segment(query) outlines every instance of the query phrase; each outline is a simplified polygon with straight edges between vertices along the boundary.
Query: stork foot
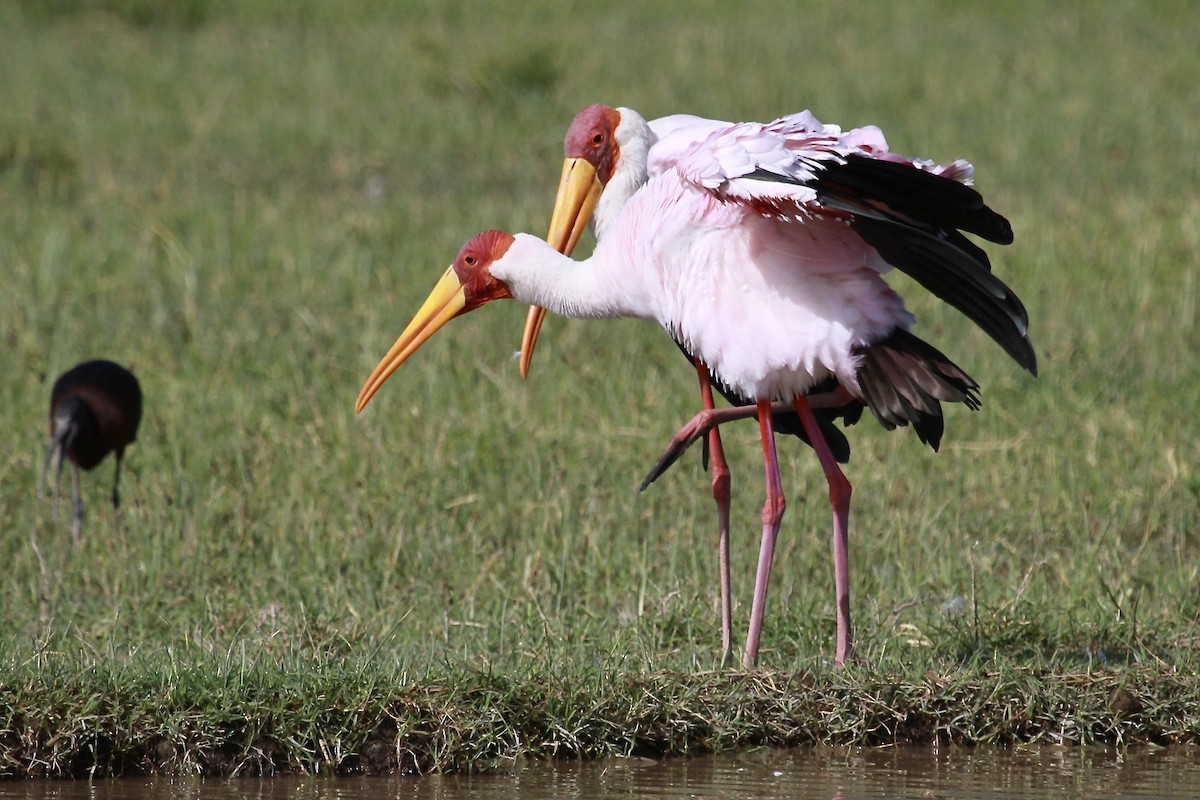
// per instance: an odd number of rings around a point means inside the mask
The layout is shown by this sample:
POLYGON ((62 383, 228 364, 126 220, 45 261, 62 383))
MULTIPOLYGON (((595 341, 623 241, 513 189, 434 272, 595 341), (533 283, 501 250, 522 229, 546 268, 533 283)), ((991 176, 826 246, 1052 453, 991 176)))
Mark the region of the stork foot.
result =
MULTIPOLYGON (((663 474, 698 440, 704 437, 710 430, 728 422, 757 416, 758 410, 755 404, 717 409, 706 409, 699 412, 674 434, 656 463, 640 484, 639 491, 643 491, 663 474)), ((844 387, 839 386, 834 390, 810 395, 805 398, 811 408, 840 408, 856 400, 844 387)), ((770 405, 771 414, 785 414, 793 411, 793 405, 778 400, 770 405)))
POLYGON ((755 406, 741 406, 721 409, 706 409, 699 412, 674 434, 661 456, 639 486, 639 490, 643 491, 677 461, 693 443, 705 436, 709 431, 725 422, 756 416, 757 410, 755 406))

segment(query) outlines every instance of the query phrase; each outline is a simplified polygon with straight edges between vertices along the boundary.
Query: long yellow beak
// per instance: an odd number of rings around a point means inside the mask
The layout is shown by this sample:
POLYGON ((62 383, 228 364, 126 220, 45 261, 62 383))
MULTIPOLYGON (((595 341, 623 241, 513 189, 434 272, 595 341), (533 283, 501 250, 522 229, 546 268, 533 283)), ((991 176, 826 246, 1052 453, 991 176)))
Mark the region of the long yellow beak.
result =
MULTIPOLYGON (((565 159, 547 240, 550 245, 566 255, 570 255, 594 212, 598 200, 604 189, 593 166, 582 158, 565 159)), ((522 338, 519 366, 522 377, 527 377, 534 349, 546 312, 544 308, 531 305, 522 338)))
POLYGON ((373 371, 361 389, 355 404, 356 413, 361 412, 372 397, 397 368, 430 337, 450 320, 462 312, 467 302, 462 286, 452 267, 446 271, 412 320, 373 371))

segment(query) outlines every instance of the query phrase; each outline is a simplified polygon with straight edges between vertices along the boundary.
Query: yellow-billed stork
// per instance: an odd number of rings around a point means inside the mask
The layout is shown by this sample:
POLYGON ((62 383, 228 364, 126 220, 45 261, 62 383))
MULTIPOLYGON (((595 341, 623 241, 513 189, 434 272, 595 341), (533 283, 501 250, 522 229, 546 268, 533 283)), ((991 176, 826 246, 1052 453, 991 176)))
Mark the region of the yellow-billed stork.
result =
MULTIPOLYGON (((586 223, 599 239, 629 199, 646 181, 651 160, 657 173, 669 165, 680 146, 701 140, 723 123, 687 115, 677 115, 646 122, 635 112, 592 103, 576 115, 565 136, 562 178, 547 241, 566 256, 572 254, 586 223)), ((732 610, 729 541, 731 478, 717 424, 704 426, 707 437, 703 464, 711 473, 711 490, 717 509, 722 663, 728 663, 732 650, 732 610)), ((834 422, 837 417, 852 425, 860 416, 863 404, 844 393, 821 398, 815 413, 825 439, 839 463, 848 462, 851 446, 834 422)), ((714 411, 713 386, 735 407, 753 405, 753 398, 742 397, 711 374, 706 365, 675 339, 677 346, 697 372, 704 411, 714 411)), ((547 311, 531 305, 522 339, 520 369, 523 378, 528 376, 532 355, 547 311)), ((807 444, 808 438, 797 414, 789 408, 774 414, 775 432, 795 435, 807 444)), ((657 464, 654 475, 668 467, 692 439, 681 436, 678 444, 657 464)), ((697 418, 697 424, 712 421, 713 417, 697 418)))
POLYGON ((638 317, 656 321, 728 388, 755 401, 762 440, 767 487, 759 562, 743 665, 756 664, 774 546, 785 505, 774 442, 773 400, 793 405, 826 472, 833 510, 837 640, 834 663, 843 663, 851 651, 847 542, 850 487, 817 424, 805 394, 829 381, 868 406, 887 428, 911 423, 921 439, 936 447, 942 433, 941 401, 978 406, 977 383, 945 356, 907 331, 915 320, 882 277, 893 265, 969 316, 1023 367, 1036 374, 1036 358, 1027 334, 1027 313, 1015 294, 991 272, 987 255, 962 234, 962 230, 1002 244, 1012 241, 1011 227, 968 184, 973 168, 962 160, 944 166, 892 156, 875 128, 843 135, 805 112, 769 123, 713 124, 707 135, 677 137, 670 163, 632 193, 601 235, 590 259, 574 262, 534 235, 486 231, 469 240, 417 314, 364 384, 355 407, 360 411, 391 373, 423 342, 450 319, 493 300, 511 297, 573 318, 638 317))

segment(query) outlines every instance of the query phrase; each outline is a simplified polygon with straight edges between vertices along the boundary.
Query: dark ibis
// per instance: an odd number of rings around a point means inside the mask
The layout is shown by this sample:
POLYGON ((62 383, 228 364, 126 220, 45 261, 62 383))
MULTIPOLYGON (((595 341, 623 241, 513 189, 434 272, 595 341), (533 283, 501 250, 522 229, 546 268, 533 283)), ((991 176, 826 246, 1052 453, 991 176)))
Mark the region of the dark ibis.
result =
POLYGON ((107 360, 91 360, 77 365, 61 375, 53 386, 50 403, 50 442, 39 481, 38 496, 42 497, 46 475, 55 453, 58 457, 53 500, 54 514, 57 519, 58 497, 64 459, 73 463, 73 542, 79 545, 83 512, 80 488, 80 469, 92 470, 112 451, 116 456, 112 498, 114 509, 119 509, 119 479, 125 448, 135 441, 142 414, 142 392, 137 378, 122 366, 107 360))

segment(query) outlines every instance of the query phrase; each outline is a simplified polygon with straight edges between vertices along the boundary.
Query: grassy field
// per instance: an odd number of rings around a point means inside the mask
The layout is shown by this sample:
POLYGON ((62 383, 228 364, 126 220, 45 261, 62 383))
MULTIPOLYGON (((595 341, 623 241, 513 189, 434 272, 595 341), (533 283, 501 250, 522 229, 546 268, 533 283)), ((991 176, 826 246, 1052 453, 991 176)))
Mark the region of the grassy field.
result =
MULTIPOLYGON (((1200 739, 1200 328, 1197 324, 1200 167, 1200 11, 1183 2, 810 5, 785 14, 769 3, 374 2, 0 1, 0 422, 0 604, 0 776, 488 768, 520 755, 671 754, 812 742, 1195 742, 1200 739), (352 412, 358 388, 468 235, 489 226, 545 234, 569 118, 590 101, 632 106, 652 117, 683 110, 726 119, 767 119, 804 108, 843 126, 880 124, 896 152, 975 162, 980 190, 1014 223, 1016 244, 991 250, 996 271, 1026 300, 1042 376, 1032 380, 960 316, 913 290, 918 331, 983 383, 983 410, 951 409, 941 454, 867 419, 853 429, 851 566, 860 662, 835 672, 827 506, 821 473, 809 450, 781 446, 788 499, 758 673, 719 670, 714 513, 695 455, 642 495, 635 487, 671 433, 697 408, 694 379, 664 335, 646 323, 549 321, 528 383, 513 362, 525 308, 505 303, 453 323, 398 372, 360 417, 352 412), (133 365, 146 395, 146 418, 126 461, 120 525, 107 503, 112 463, 84 477, 87 516, 80 550, 35 495, 50 384, 69 365, 95 356, 133 365)), ((755 427, 727 429, 733 479, 736 628, 744 632, 763 497, 755 427)))

